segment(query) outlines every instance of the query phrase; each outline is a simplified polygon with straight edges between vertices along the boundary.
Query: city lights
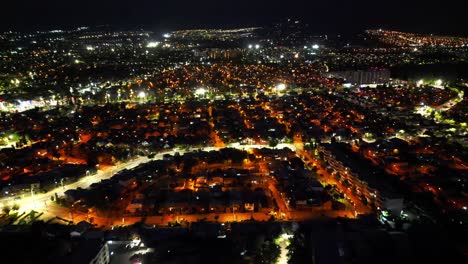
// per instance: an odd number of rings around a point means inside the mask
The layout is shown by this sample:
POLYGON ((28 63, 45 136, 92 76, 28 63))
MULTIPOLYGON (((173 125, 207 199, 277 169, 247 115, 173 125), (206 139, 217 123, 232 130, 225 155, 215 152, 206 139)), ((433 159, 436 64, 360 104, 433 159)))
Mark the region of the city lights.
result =
POLYGON ((283 92, 287 87, 286 84, 282 83, 278 84, 275 88, 275 91, 279 92, 283 92))
POLYGON ((146 97, 146 93, 144 91, 140 91, 138 94, 138 96, 140 99, 144 99, 146 97))
MULTIPOLYGON (((466 88, 468 84, 463 74, 468 38, 372 29, 346 33, 346 24, 341 35, 321 31, 316 25, 290 17, 260 27, 205 28, 200 24, 187 25, 190 29, 169 30, 177 26, 155 25, 166 32, 155 31, 150 27, 91 26, 61 30, 12 30, 1 34, 0 117, 0 233, 23 240, 24 232, 38 221, 43 232, 53 234, 47 238, 47 245, 35 243, 37 262, 68 263, 83 249, 87 250, 81 262, 126 262, 202 260, 218 264, 231 255, 234 262, 287 263, 329 254, 332 259, 347 258, 357 263, 378 262, 379 255, 371 250, 364 255, 346 249, 360 248, 371 249, 374 244, 385 245, 392 263, 400 263, 401 251, 423 262, 446 250, 442 245, 450 245, 450 255, 462 248, 461 235, 466 227, 467 198, 465 173, 468 169, 466 154, 468 129, 466 88), (63 243, 73 245, 67 254, 57 253, 63 243), (416 251, 405 243, 398 247, 399 239, 417 243, 416 251), (347 239, 349 231, 366 239, 347 239), (431 236, 436 244, 418 243, 431 236), (441 251, 426 255, 439 247, 441 251), (169 242, 161 246, 161 238, 169 242)), ((20 249, 13 263, 23 263, 28 250, 20 249)), ((28 236, 40 243, 42 237, 28 236)))
POLYGON ((149 48, 154 48, 159 46, 160 44, 160 42, 149 42, 146 47, 149 48))
POLYGON ((204 96, 207 92, 208 91, 204 88, 197 88, 195 91, 195 95, 200 96, 204 96))

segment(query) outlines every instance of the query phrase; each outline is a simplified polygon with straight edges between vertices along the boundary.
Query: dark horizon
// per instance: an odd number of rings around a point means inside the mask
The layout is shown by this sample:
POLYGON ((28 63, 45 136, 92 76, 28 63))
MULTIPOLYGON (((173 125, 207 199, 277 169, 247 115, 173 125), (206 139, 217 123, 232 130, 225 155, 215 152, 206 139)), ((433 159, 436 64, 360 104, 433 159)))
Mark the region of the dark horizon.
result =
POLYGON ((4 3, 6 12, 0 19, 0 31, 21 31, 75 28, 81 26, 109 25, 118 28, 141 28, 157 31, 198 28, 225 28, 243 26, 265 26, 289 17, 301 20, 310 25, 311 32, 319 34, 323 33, 336 34, 357 33, 370 28, 382 28, 403 31, 452 35, 467 36, 468 19, 463 13, 463 5, 455 0, 446 0, 443 5, 431 5, 418 0, 412 2, 399 0, 383 3, 367 0, 362 0, 357 3, 341 0, 334 0, 326 2, 291 0, 286 4, 276 0, 268 1, 248 1, 244 0, 220 3, 214 0, 165 2, 141 0, 131 1, 118 0, 112 1, 107 0, 99 1, 68 1, 64 3, 54 0, 46 0, 38 2, 29 0, 4 3))

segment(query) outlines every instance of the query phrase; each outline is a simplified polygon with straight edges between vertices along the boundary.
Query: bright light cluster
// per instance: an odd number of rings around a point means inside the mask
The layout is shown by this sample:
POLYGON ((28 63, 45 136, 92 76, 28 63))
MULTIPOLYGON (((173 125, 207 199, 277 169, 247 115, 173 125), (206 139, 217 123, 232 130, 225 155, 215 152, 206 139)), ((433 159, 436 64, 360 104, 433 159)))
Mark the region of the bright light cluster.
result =
POLYGON ((280 92, 285 90, 286 88, 286 84, 282 83, 281 83, 279 84, 275 87, 276 92, 277 91, 280 92))
POLYGON ((154 48, 159 46, 160 42, 149 42, 146 47, 149 48, 154 48))
POLYGON ((200 96, 202 96, 206 94, 207 90, 204 88, 197 88, 195 91, 195 95, 200 96))

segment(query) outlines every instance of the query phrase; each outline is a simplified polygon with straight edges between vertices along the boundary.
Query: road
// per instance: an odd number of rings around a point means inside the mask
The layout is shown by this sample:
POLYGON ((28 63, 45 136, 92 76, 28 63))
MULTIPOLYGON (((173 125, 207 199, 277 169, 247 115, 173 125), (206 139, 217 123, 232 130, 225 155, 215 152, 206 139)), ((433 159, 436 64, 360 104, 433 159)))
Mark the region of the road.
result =
MULTIPOLYGON (((76 223, 83 220, 89 221, 89 217, 93 217, 94 223, 100 226, 126 225, 135 223, 144 220, 145 223, 155 225, 166 225, 170 222, 185 220, 189 222, 195 222, 203 219, 207 221, 218 221, 222 222, 239 221, 254 219, 258 221, 267 221, 270 217, 267 213, 261 212, 248 212, 197 214, 153 216, 145 217, 123 217, 119 216, 103 217, 99 217, 92 213, 88 214, 76 211, 72 213, 69 208, 59 206, 51 202, 51 197, 55 195, 62 196, 66 190, 81 188, 87 188, 92 184, 110 178, 118 172, 124 169, 131 169, 148 162, 152 160, 161 160, 165 154, 173 155, 177 152, 181 154, 198 150, 209 151, 218 150, 222 147, 206 147, 204 148, 190 148, 186 150, 173 149, 159 153, 152 158, 144 157, 138 157, 105 169, 99 171, 94 175, 86 176, 74 183, 68 184, 43 194, 38 194, 18 199, 4 199, 0 200, 0 204, 12 205, 14 202, 20 205, 19 213, 26 212, 33 210, 43 212, 42 219, 51 219, 58 216, 64 219, 71 220, 76 223)), ((279 206, 279 213, 285 213, 282 219, 286 220, 291 219, 296 221, 300 221, 312 218, 329 217, 355 217, 348 211, 335 211, 318 209, 310 211, 291 211, 285 203, 278 190, 275 188, 273 179, 266 180, 274 198, 279 206)), ((268 145, 242 145, 235 143, 227 146, 229 147, 246 150, 254 148, 264 148, 268 145)), ((275 148, 280 148, 287 147, 293 150, 295 149, 294 144, 280 144, 275 148)))
POLYGON ((451 99, 445 103, 435 108, 443 112, 446 111, 450 110, 452 108, 464 99, 464 91, 453 88, 450 88, 454 91, 457 92, 457 96, 451 99))
MULTIPOLYGON (((20 204, 19 213, 28 212, 32 210, 44 212, 44 217, 51 214, 47 212, 51 202, 51 197, 56 195, 63 196, 66 190, 81 188, 87 188, 94 183, 110 178, 118 172, 125 169, 131 169, 148 162, 152 160, 161 160, 165 154, 173 155, 177 152, 182 155, 187 152, 192 152, 197 150, 208 151, 218 150, 222 147, 205 147, 203 148, 190 148, 185 150, 177 149, 173 149, 161 152, 151 159, 145 156, 143 157, 140 156, 130 160, 102 170, 99 170, 96 174, 84 177, 76 182, 59 187, 56 188, 46 193, 35 194, 31 196, 28 196, 17 199, 11 198, 12 197, 0 199, 0 205, 7 206, 11 206, 14 204, 20 204)), ((261 145, 257 144, 249 145, 241 145, 237 143, 234 143, 227 146, 228 147, 246 150, 254 148, 260 148, 269 147, 266 145, 261 145)), ((294 150, 294 146, 291 144, 279 144, 276 148, 288 147, 294 150)), ((56 209, 53 213, 57 213, 56 209)), ((68 216, 68 212, 64 215, 68 216)))
MULTIPOLYGON (((7 205, 20 204, 20 213, 26 211, 34 210, 39 211, 45 210, 52 197, 56 194, 59 196, 63 196, 65 191, 80 188, 87 188, 94 183, 110 178, 118 172, 125 169, 131 169, 137 167, 138 165, 146 163, 152 160, 162 159, 165 154, 173 155, 177 152, 184 154, 186 151, 173 149, 173 150, 162 152, 154 156, 154 158, 150 159, 146 156, 142 157, 141 156, 105 169, 99 170, 96 174, 84 177, 73 183, 58 187, 46 193, 42 193, 24 197, 19 199, 9 198, 0 199, 0 204, 7 205)), ((215 148, 206 148, 204 150, 212 150, 215 148)), ((195 148, 187 150, 188 151, 193 151, 196 149, 195 148)))
POLYGON ((324 168, 322 167, 320 162, 314 158, 311 154, 306 151, 299 152, 303 159, 306 164, 313 164, 317 169, 317 173, 319 176, 319 181, 323 182, 329 185, 335 185, 341 193, 342 193, 351 201, 355 211, 355 214, 362 214, 371 213, 372 211, 370 207, 363 204, 360 198, 355 195, 349 188, 343 186, 341 182, 340 182, 324 168))
MULTIPOLYGON (((168 215, 140 217, 132 216, 119 216, 101 217, 80 212, 72 212, 66 208, 54 205, 47 210, 50 210, 41 217, 44 219, 50 219, 58 215, 62 218, 77 223, 81 221, 89 221, 89 217, 93 217, 93 224, 94 224, 100 227, 108 227, 126 225, 131 225, 136 223, 143 222, 148 225, 163 226, 167 225, 171 222, 179 222, 186 221, 190 223, 201 221, 214 222, 233 222, 248 221, 253 219, 256 221, 269 221, 271 217, 268 213, 262 212, 249 212, 194 214, 172 214, 168 215)), ((322 219, 342 217, 345 218, 353 218, 355 217, 351 212, 342 210, 338 211, 317 209, 318 210, 302 211, 294 211, 289 213, 291 217, 280 217, 276 219, 285 220, 304 221, 310 219, 322 219)))

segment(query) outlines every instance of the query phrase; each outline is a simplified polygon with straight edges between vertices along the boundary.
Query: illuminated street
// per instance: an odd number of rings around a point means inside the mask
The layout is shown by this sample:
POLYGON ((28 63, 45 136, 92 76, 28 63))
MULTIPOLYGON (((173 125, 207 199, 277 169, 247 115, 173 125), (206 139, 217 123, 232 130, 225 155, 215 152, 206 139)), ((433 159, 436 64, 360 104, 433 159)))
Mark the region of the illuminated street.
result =
POLYGON ((468 24, 464 1, 446 0, 434 6, 423 1, 391 1, 382 5, 370 0, 342 1, 219 1, 211 0, 189 1, 76 1, 5 1, 0 26, 0 235, 1 263, 38 264, 163 264, 186 263, 261 264, 323 264, 468 263, 466 233, 468 222, 468 24))

